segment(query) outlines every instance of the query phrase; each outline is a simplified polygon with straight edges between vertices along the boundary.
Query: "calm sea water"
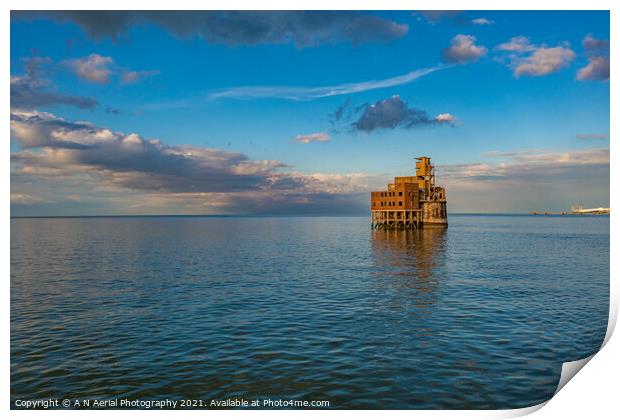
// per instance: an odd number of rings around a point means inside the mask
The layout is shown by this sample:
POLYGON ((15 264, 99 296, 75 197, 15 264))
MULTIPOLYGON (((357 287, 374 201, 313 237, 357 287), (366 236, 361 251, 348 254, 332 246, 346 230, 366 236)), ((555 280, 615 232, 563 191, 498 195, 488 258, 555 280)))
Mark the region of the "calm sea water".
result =
POLYGON ((451 215, 449 229, 406 232, 371 232, 368 218, 203 218, 187 217, 11 219, 11 399, 60 398, 224 399, 229 397, 313 400, 329 400, 332 408, 518 408, 549 400, 558 383, 562 362, 586 357, 599 349, 606 331, 609 295, 609 217, 470 216, 451 215))

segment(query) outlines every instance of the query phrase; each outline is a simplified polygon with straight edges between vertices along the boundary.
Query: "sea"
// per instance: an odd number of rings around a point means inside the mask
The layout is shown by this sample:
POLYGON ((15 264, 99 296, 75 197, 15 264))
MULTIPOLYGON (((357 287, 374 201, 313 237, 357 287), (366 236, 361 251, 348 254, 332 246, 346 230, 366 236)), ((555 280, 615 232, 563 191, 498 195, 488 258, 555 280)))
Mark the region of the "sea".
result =
MULTIPOLYGON (((42 399, 71 399, 151 401, 164 400, 205 401, 326 401, 330 409, 502 409, 527 407, 549 400, 557 389, 562 363, 586 357, 598 351, 606 334, 609 306, 610 229, 608 216, 558 216, 449 214, 449 228, 411 231, 372 231, 369 217, 120 217, 12 218, 10 252, 10 338, 11 408, 18 401, 42 399)), ((186 408, 212 408, 194 403, 186 408)))

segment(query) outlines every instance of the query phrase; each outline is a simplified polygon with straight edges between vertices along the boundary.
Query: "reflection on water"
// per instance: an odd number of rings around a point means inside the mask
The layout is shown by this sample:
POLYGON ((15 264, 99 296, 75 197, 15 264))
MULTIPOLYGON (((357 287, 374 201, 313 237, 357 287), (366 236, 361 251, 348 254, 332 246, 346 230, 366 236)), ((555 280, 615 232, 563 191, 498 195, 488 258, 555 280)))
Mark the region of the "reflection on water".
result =
POLYGON ((413 276, 421 279, 430 280, 435 267, 445 261, 445 242, 447 229, 441 228, 433 229, 405 230, 371 230, 373 256, 380 266, 387 264, 399 271, 400 275, 413 276))
POLYGON ((511 408, 534 405, 551 397, 558 380, 562 361, 586 357, 599 347, 606 329, 609 289, 609 218, 557 218, 452 216, 450 228, 412 231, 368 231, 367 218, 131 218, 11 219, 11 400, 41 398, 256 398, 330 400, 332 408, 511 408))
POLYGON ((445 265, 445 251, 446 229, 442 228, 436 229, 402 230, 371 230, 371 247, 374 266, 383 269, 375 274, 385 286, 394 288, 391 298, 390 304, 397 308, 402 309, 405 304, 420 309, 434 305, 437 299, 437 292, 442 270, 445 265))

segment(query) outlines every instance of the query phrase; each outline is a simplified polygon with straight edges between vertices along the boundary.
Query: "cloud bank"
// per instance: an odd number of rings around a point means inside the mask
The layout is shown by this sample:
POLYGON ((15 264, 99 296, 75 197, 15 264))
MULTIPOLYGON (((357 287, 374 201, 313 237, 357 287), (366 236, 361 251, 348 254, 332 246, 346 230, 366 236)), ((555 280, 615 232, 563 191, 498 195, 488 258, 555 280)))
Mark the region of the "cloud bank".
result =
POLYGON ((563 151, 531 150, 490 153, 486 155, 497 162, 492 163, 470 163, 436 166, 437 180, 447 188, 450 207, 456 211, 485 211, 506 212, 555 211, 567 210, 576 202, 588 203, 593 206, 609 206, 609 174, 610 168, 609 149, 605 148, 563 151))
POLYGON ((11 133, 23 150, 13 155, 13 160, 20 165, 19 173, 45 173, 70 172, 79 168, 90 167, 92 171, 116 184, 131 188, 176 192, 214 192, 258 189, 265 186, 276 185, 276 181, 282 181, 273 171, 285 165, 274 161, 250 161, 244 154, 189 146, 177 147, 168 146, 156 140, 147 140, 136 134, 125 134, 98 127, 86 122, 68 122, 49 113, 16 111, 11 113, 11 133), (28 152, 34 148, 43 148, 40 152, 28 152))
POLYGON ((12 11, 11 16, 12 20, 50 19, 61 23, 70 22, 78 25, 92 38, 99 39, 108 37, 114 39, 126 34, 131 27, 149 24, 157 25, 176 37, 182 39, 198 37, 210 43, 237 46, 267 44, 283 44, 292 43, 298 47, 310 47, 327 43, 350 42, 354 44, 388 41, 402 37, 408 33, 409 25, 371 14, 352 11, 44 11, 12 11))
POLYGON ((115 212, 133 212, 133 203, 139 202, 141 206, 134 211, 142 214, 161 209, 174 213, 276 213, 284 211, 294 213, 324 213, 360 212, 366 205, 366 193, 374 181, 371 176, 364 174, 305 174, 284 171, 288 167, 281 162, 269 160, 252 160, 242 153, 194 146, 169 146, 155 139, 146 139, 135 133, 126 134, 80 121, 68 121, 49 113, 34 111, 13 110, 11 114, 11 137, 21 149, 11 155, 12 168, 11 179, 14 204, 39 214, 54 203, 72 203, 74 209, 80 209, 81 203, 96 203, 107 200, 118 203, 115 212))
POLYGON ((528 181, 534 179, 544 182, 550 182, 545 179, 545 175, 549 175, 549 180, 556 178, 559 171, 566 172, 574 171, 570 178, 581 177, 583 172, 576 168, 602 165, 608 168, 609 164, 609 148, 598 148, 571 151, 526 150, 522 151, 496 152, 487 153, 486 155, 505 160, 499 163, 479 163, 444 165, 440 167, 441 175, 444 179, 491 180, 502 180, 510 181, 523 180, 528 181))

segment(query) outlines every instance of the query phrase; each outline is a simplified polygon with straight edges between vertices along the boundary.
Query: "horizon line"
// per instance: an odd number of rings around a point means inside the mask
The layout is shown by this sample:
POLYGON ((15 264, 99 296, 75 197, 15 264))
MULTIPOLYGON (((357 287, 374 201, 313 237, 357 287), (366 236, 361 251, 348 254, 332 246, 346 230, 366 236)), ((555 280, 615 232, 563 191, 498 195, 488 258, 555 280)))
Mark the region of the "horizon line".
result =
MULTIPOLYGON (((258 218, 263 217, 268 218, 307 217, 370 217, 369 215, 361 214, 121 214, 119 215, 32 215, 28 216, 20 215, 11 215, 9 219, 64 218, 141 218, 174 217, 203 218, 207 217, 220 218, 258 218)), ((478 215, 483 216, 493 215, 502 216, 566 216, 561 214, 546 214, 542 213, 536 214, 532 212, 478 212, 454 212, 448 214, 455 216, 474 216, 478 215)), ((590 214, 565 214, 569 216, 593 216, 590 214)))

